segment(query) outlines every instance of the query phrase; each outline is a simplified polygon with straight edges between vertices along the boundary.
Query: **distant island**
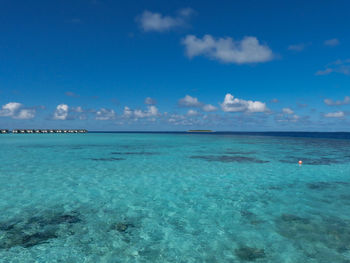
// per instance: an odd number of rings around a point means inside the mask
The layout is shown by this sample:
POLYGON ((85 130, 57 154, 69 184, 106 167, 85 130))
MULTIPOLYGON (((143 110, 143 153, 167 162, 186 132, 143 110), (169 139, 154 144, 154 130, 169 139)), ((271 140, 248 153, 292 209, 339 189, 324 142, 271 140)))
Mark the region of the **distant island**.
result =
POLYGON ((189 130, 186 132, 214 132, 211 130, 189 130))

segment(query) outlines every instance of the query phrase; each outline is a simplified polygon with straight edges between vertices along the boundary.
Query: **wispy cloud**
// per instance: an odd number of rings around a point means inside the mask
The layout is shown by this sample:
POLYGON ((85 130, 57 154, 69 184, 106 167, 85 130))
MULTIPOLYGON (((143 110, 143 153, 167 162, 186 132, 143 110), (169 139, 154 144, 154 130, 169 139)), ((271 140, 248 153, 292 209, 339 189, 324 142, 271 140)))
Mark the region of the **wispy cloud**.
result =
POLYGON ((153 118, 161 115, 159 112, 157 107, 153 105, 149 105, 148 107, 147 105, 147 110, 143 110, 137 109, 134 110, 126 106, 124 108, 123 117, 126 118, 136 118, 134 119, 151 117, 153 118))
POLYGON ((311 45, 311 43, 300 43, 298 44, 290 45, 288 46, 288 50, 300 52, 304 50, 307 46, 311 45))
POLYGON ((66 94, 65 95, 69 97, 81 97, 77 94, 69 91, 64 93, 66 94))
POLYGON ((292 109, 288 108, 283 108, 282 111, 284 114, 288 114, 289 115, 294 114, 294 111, 292 109))
POLYGON ((161 32, 168 31, 172 29, 185 26, 188 22, 188 20, 194 12, 192 8, 185 8, 179 10, 177 16, 171 16, 163 15, 160 13, 153 12, 146 10, 138 17, 136 19, 139 23, 144 32, 148 32, 152 31, 161 32))
POLYGON ((342 111, 336 111, 338 112, 333 112, 325 114, 324 117, 329 118, 341 118, 345 117, 345 113, 342 111))
POLYGON ((336 46, 340 44, 340 41, 336 38, 332 38, 334 39, 331 39, 324 41, 324 45, 329 46, 336 46))
POLYGON ((345 95, 344 100, 337 100, 335 101, 331 99, 326 98, 325 100, 324 98, 324 103, 329 106, 338 106, 343 105, 350 104, 350 96, 346 96, 345 95))
POLYGON ((239 41, 236 41, 229 37, 216 39, 210 35, 206 35, 202 37, 204 38, 199 38, 194 35, 188 35, 182 40, 182 44, 185 46, 187 56, 190 58, 197 56, 203 56, 220 61, 219 62, 240 64, 266 62, 272 60, 274 56, 270 48, 266 45, 261 45, 256 37, 246 37, 239 41))
POLYGON ((144 103, 148 105, 156 105, 157 103, 158 102, 154 99, 150 97, 146 97, 144 103))
POLYGON ((100 108, 102 109, 97 110, 96 113, 95 119, 98 120, 110 120, 115 119, 116 115, 115 111, 112 109, 100 108))
POLYGON ((320 70, 315 73, 315 75, 327 75, 333 73, 338 73, 346 75, 350 75, 350 59, 345 59, 347 60, 338 60, 328 64, 324 70, 320 70))

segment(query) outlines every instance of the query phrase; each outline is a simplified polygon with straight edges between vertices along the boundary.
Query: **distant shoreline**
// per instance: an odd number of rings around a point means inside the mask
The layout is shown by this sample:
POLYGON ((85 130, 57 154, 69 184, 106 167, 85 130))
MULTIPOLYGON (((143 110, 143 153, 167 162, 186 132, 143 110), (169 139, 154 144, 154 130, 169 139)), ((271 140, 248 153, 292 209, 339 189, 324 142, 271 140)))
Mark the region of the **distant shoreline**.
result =
MULTIPOLYGON (((55 132, 56 130, 40 130, 46 132, 35 132, 37 130, 30 130, 33 131, 28 133, 24 132, 17 133, 20 134, 37 134, 35 133, 44 134, 74 134, 78 133, 101 134, 161 134, 188 135, 193 134, 191 135, 216 136, 231 136, 258 136, 265 137, 263 136, 278 137, 305 138, 312 138, 319 139, 317 138, 328 139, 343 139, 350 140, 350 132, 318 132, 292 131, 271 131, 263 132, 241 131, 219 131, 199 130, 193 130, 196 132, 182 131, 88 131, 83 129, 79 130, 72 129, 68 130, 58 130, 64 132, 55 132)), ((18 134, 8 130, 5 134, 1 132, 5 129, 0 129, 0 135, 11 134, 18 134)), ((26 129, 20 129, 23 131, 26 129)))
POLYGON ((211 130, 189 130, 186 132, 204 132, 206 133, 211 132, 215 132, 211 130))

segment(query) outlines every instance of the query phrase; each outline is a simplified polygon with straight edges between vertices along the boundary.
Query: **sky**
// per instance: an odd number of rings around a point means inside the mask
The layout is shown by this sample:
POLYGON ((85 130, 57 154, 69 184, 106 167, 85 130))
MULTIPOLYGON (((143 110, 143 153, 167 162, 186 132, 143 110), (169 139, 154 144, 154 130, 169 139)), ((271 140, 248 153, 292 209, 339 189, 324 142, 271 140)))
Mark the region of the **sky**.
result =
POLYGON ((350 131, 350 1, 343 0, 275 1, 270 0, 218 1, 152 1, 72 0, 32 1, 0 0, 0 128, 14 129, 19 128, 84 128, 89 130, 134 131, 178 131, 192 129, 210 129, 218 131, 350 131))

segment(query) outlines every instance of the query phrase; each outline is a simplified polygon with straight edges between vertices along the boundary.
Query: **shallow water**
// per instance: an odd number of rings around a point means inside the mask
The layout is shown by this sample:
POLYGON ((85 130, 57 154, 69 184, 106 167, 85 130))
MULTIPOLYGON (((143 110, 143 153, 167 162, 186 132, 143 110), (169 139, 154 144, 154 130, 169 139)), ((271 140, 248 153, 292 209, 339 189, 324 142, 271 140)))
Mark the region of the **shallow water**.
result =
POLYGON ((0 135, 0 262, 279 262, 308 262, 341 263, 350 262, 350 139, 315 138, 222 134, 99 134, 76 134, 0 135), (301 167, 297 163, 300 158, 304 163, 301 167))

